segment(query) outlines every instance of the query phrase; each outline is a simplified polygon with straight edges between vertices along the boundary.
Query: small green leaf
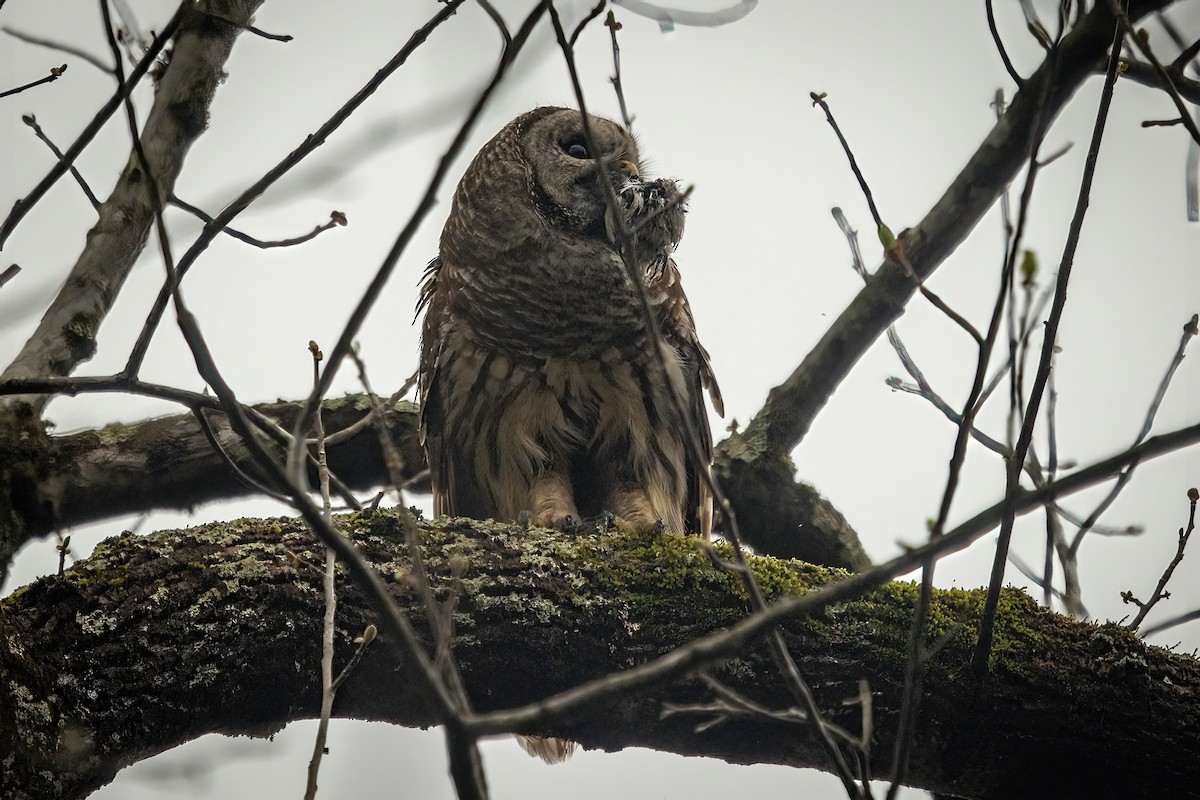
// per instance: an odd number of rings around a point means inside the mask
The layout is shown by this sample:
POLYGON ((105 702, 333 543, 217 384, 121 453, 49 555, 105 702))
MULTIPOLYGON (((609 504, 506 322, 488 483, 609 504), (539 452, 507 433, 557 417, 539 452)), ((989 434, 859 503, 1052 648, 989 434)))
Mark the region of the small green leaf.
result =
POLYGON ((1036 252, 1030 249, 1025 249, 1023 255, 1020 270, 1024 287, 1032 285, 1038 270, 1038 262, 1036 252))

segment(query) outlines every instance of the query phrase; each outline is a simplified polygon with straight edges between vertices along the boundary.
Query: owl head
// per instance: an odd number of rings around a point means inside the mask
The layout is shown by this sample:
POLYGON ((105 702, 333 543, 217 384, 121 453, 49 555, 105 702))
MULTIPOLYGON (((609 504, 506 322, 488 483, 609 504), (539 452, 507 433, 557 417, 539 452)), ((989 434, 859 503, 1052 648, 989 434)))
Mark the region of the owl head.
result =
POLYGON ((582 116, 578 110, 543 106, 521 115, 504 127, 478 154, 459 184, 449 222, 443 232, 442 254, 459 263, 479 262, 537 239, 544 248, 548 239, 561 243, 586 239, 615 248, 614 223, 601 182, 606 176, 616 193, 627 225, 648 219, 650 223, 639 227, 637 248, 642 260, 652 260, 674 248, 682 235, 684 209, 675 180, 646 181, 643 176, 637 142, 627 130, 611 120, 589 115, 591 145, 584 130, 582 116), (470 240, 471 254, 457 252, 470 240))
POLYGON ((579 232, 604 233, 607 207, 599 162, 603 162, 608 178, 618 192, 639 180, 639 157, 637 144, 632 135, 613 121, 595 116, 588 117, 596 152, 592 151, 583 128, 582 114, 572 109, 545 107, 527 113, 515 121, 521 157, 527 165, 530 192, 536 209, 555 225, 579 232))

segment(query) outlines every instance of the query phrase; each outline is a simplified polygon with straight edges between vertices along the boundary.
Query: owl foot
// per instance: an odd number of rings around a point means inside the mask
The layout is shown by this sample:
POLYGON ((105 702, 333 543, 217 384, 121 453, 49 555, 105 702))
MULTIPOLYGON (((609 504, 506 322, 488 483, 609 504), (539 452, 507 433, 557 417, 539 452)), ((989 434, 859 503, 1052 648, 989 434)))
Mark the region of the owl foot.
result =
POLYGON ((581 523, 582 527, 588 529, 594 529, 602 531, 612 530, 616 528, 617 518, 614 514, 605 510, 594 516, 584 518, 581 523))
POLYGON ((574 516, 567 514, 562 517, 558 522, 557 527, 564 532, 569 533, 580 533, 585 529, 585 525, 574 516))
POLYGON ((657 536, 663 533, 666 529, 665 523, 661 518, 648 522, 641 521, 634 522, 615 515, 612 522, 611 528, 628 533, 632 533, 650 536, 657 536))
POLYGON ((571 514, 558 515, 554 514, 546 514, 536 515, 528 510, 521 510, 517 515, 516 523, 527 529, 531 526, 560 530, 567 533, 580 533, 592 524, 582 520, 571 514))

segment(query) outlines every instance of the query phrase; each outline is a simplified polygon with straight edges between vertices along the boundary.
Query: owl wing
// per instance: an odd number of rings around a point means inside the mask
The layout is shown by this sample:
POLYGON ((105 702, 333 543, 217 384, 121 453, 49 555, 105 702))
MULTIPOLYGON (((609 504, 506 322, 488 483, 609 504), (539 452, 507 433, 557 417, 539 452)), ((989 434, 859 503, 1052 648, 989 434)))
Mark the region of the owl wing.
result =
POLYGON ((434 258, 426 269, 416 311, 418 316, 424 310, 418 380, 418 389, 421 401, 419 420, 419 437, 427 455, 433 498, 433 512, 436 517, 456 515, 453 487, 453 469, 445 451, 444 438, 445 398, 442 398, 440 377, 450 354, 446 350, 446 343, 443 333, 449 312, 444 281, 439 281, 441 264, 440 258, 434 258))
POLYGON ((703 463, 697 463, 690 447, 686 448, 686 477, 688 489, 684 510, 685 528, 708 539, 712 525, 712 497, 706 478, 712 459, 712 439, 704 396, 706 390, 714 409, 722 418, 724 414, 723 400, 711 366, 709 354, 699 341, 690 307, 682 286, 677 266, 670 256, 664 255, 650 265, 646 273, 646 286, 651 300, 656 307, 659 327, 666 343, 676 351, 684 370, 685 380, 684 413, 688 414, 699 439, 704 458, 703 463))

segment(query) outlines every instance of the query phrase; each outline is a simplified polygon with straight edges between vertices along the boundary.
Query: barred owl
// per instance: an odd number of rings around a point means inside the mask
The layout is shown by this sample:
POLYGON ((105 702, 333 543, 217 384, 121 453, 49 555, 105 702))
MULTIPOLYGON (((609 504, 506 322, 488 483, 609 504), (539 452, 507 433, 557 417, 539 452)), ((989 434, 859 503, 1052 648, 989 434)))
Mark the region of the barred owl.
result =
POLYGON ((431 472, 435 514, 513 521, 523 517, 539 525, 572 530, 597 518, 647 533, 662 529, 710 534, 712 500, 703 478, 712 454, 703 389, 719 414, 724 412, 707 353, 699 342, 672 253, 683 232, 685 211, 675 181, 643 179, 636 142, 626 130, 606 118, 588 118, 597 153, 590 151, 579 111, 545 106, 523 114, 504 127, 474 158, 457 188, 436 257, 428 267, 417 311, 424 310, 419 378, 422 440, 431 472), (659 359, 638 291, 627 276, 597 161, 603 162, 626 222, 636 226, 637 268, 662 335, 663 360, 659 359), (674 384, 702 444, 703 459, 695 459, 668 382, 674 384))
POLYGON ((513 521, 526 512, 535 524, 568 528, 611 513, 617 524, 647 531, 663 529, 709 534, 712 501, 702 476, 712 447, 702 389, 707 389, 717 413, 723 413, 721 398, 671 255, 681 236, 685 213, 675 181, 643 179, 635 139, 615 122, 596 117, 588 119, 599 153, 589 152, 579 111, 545 106, 523 114, 503 128, 475 157, 457 188, 440 241, 440 251, 427 270, 417 312, 424 309, 420 366, 421 434, 431 471, 435 514, 513 521), (614 240, 597 161, 604 161, 628 223, 650 220, 637 231, 638 268, 662 334, 666 373, 652 350, 653 337, 614 240), (705 463, 694 460, 666 380, 675 383, 704 446, 705 463))

